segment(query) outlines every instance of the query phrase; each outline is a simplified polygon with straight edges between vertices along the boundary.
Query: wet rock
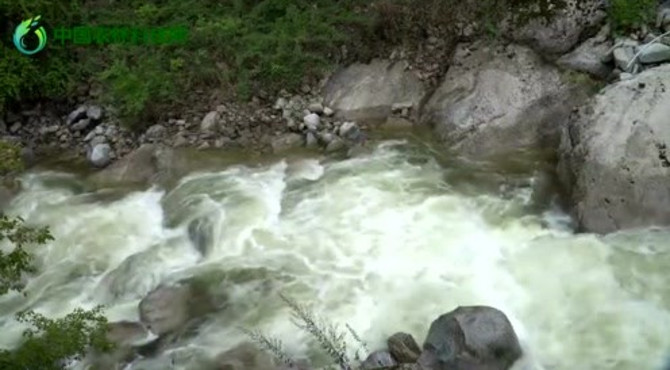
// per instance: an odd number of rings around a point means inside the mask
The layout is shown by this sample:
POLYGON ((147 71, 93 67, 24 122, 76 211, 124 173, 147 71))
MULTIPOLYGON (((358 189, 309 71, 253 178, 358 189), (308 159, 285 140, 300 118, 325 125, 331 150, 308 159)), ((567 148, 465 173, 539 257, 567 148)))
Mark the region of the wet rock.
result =
POLYGON ((513 45, 507 46, 485 43, 479 43, 472 45, 460 44, 454 58, 457 63, 450 68, 443 82, 424 106, 421 122, 434 127, 440 139, 448 146, 460 154, 470 158, 483 159, 511 153, 519 150, 555 147, 559 142, 560 128, 574 105, 580 102, 588 91, 586 86, 573 86, 563 81, 562 75, 558 69, 545 63, 538 55, 528 48, 513 45))
POLYGON ((229 350, 218 355, 216 359, 217 366, 216 367, 217 370, 273 370, 277 368, 271 355, 264 351, 259 349, 251 343, 243 343, 229 350))
POLYGON ((97 167, 104 167, 108 165, 111 161, 112 149, 110 145, 105 143, 101 143, 93 146, 90 153, 88 158, 90 163, 97 167))
POLYGON ((86 116, 90 119, 94 121, 99 121, 101 120, 103 115, 103 111, 101 107, 96 105, 90 105, 86 110, 86 116))
POLYGON ((388 338, 387 345, 391 354, 396 361, 400 363, 416 363, 421 354, 421 350, 418 344, 410 334, 399 332, 388 338))
POLYGON ((80 106, 69 114, 66 119, 66 124, 69 126, 77 122, 81 119, 82 119, 86 118, 87 114, 87 109, 89 109, 85 106, 80 106))
POLYGON ((188 235, 190 240, 194 246, 203 256, 207 256, 213 244, 214 238, 214 225, 211 218, 206 216, 199 217, 189 223, 187 230, 188 230, 188 235))
POLYGON ((383 123, 391 113, 391 105, 398 103, 406 104, 417 108, 427 89, 414 72, 406 70, 406 64, 399 62, 394 62, 383 60, 375 60, 368 64, 355 64, 344 69, 335 74, 328 82, 324 90, 324 105, 334 109, 337 117, 347 120, 352 120, 366 124, 383 123))
POLYGON ((162 285, 153 290, 145 297, 141 301, 139 305, 139 313, 141 322, 145 324, 150 331, 158 336, 177 331, 184 328, 193 320, 201 317, 216 310, 216 306, 211 298, 203 288, 195 284, 182 283, 174 286, 162 285))
POLYGON ((380 369, 391 368, 397 365, 397 363, 388 351, 375 351, 366 358, 361 365, 361 369, 365 370, 370 369, 380 369))
POLYGON ((607 60, 607 55, 613 46, 612 42, 609 38, 609 27, 603 27, 597 36, 587 40, 574 50, 558 59, 557 64, 562 67, 590 74, 601 79, 606 79, 610 74, 613 69, 602 61, 607 60))
POLYGON ((287 133, 273 139, 271 143, 272 150, 276 153, 290 149, 299 147, 303 145, 303 136, 297 133, 287 133))
POLYGON ((82 131, 86 129, 90 126, 91 122, 91 120, 87 118, 79 120, 77 123, 76 123, 71 126, 72 130, 75 131, 82 131))
POLYGON ((346 148, 346 143, 340 138, 336 136, 334 136, 332 141, 327 144, 326 148, 326 152, 333 152, 341 150, 345 148, 346 148))
POLYGON ((160 178, 164 176, 165 172, 169 172, 166 167, 175 161, 172 158, 172 150, 151 144, 145 144, 140 147, 104 170, 93 175, 91 179, 94 183, 107 185, 116 183, 129 184, 146 184, 160 181, 160 178))
POLYGON ((88 355, 87 363, 90 365, 90 370, 121 370, 127 366, 124 366, 135 358, 135 352, 132 346, 143 343, 149 337, 149 333, 143 325, 139 323, 126 321, 108 323, 108 329, 106 337, 109 342, 116 346, 111 352, 103 353, 92 351, 88 355))
POLYGON ((563 184, 569 191, 573 214, 581 230, 603 234, 625 229, 653 226, 670 226, 670 155, 667 148, 670 143, 670 127, 667 120, 670 115, 670 105, 658 103, 670 100, 670 91, 667 87, 670 80, 670 65, 665 64, 640 73, 630 79, 613 84, 594 97, 571 117, 569 124, 563 131, 562 140, 559 150, 559 174, 563 184))
POLYGON ((326 131, 323 131, 319 133, 318 138, 322 144, 323 143, 326 146, 332 142, 335 138, 335 135, 331 133, 326 131))
POLYGON ((219 118, 220 118, 219 113, 216 111, 212 111, 208 113, 207 113, 203 119, 202 119, 200 127, 201 131, 206 132, 212 132, 216 130, 219 118))
POLYGON ((511 324, 505 314, 495 308, 484 306, 459 307, 455 310, 441 316, 432 323, 423 346, 424 351, 419 359, 419 363, 435 370, 471 369, 494 370, 508 370, 522 356, 522 351, 516 335, 511 324))
POLYGON ((665 62, 670 60, 670 46, 659 43, 653 43, 655 44, 648 45, 641 48, 639 56, 639 61, 644 64, 651 64, 656 63, 665 62))
POLYGON ((316 136, 313 132, 309 131, 311 132, 307 132, 305 136, 305 143, 306 147, 311 148, 319 147, 318 146, 318 140, 316 136))
POLYGON ((360 136, 360 130, 358 126, 355 122, 344 122, 340 127, 338 132, 339 136, 347 140, 353 141, 357 141, 360 136))

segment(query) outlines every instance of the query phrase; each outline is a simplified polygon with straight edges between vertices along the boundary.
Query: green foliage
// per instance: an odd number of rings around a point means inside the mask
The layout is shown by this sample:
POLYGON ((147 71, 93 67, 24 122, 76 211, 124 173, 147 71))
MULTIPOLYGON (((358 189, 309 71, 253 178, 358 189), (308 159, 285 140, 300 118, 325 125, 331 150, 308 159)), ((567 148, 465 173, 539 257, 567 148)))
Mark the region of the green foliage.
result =
POLYGON ((23 333, 25 340, 16 351, 0 351, 0 369, 25 369, 60 370, 64 368, 64 361, 72 359, 80 359, 86 352, 90 348, 101 351, 109 351, 113 346, 106 340, 107 320, 101 312, 101 306, 90 310, 77 309, 63 318, 55 319, 50 319, 31 311, 20 313, 16 318, 21 322, 28 323, 33 327, 23 333))
POLYGON ((23 169, 23 163, 21 159, 21 151, 19 146, 2 140, 0 140, 0 176, 10 172, 17 171, 23 169))
POLYGON ((656 8, 658 4, 656 0, 611 0, 609 6, 608 12, 609 18, 614 30, 621 33, 637 28, 650 23, 654 19, 656 8))
POLYGON ((25 226, 22 218, 11 218, 5 215, 0 214, 0 242, 7 240, 12 243, 14 248, 8 253, 0 251, 0 294, 4 294, 11 290, 19 290, 22 288, 21 283, 21 278, 24 273, 30 273, 35 271, 32 255, 25 250, 25 247, 32 244, 43 244, 54 239, 47 228, 36 228, 25 226))
MULTIPOLYGON (((102 306, 89 310, 77 309, 63 318, 50 319, 32 311, 25 311, 17 314, 17 321, 31 325, 23 334, 24 340, 16 350, 0 350, 0 370, 32 369, 49 370, 62 370, 66 360, 81 358, 90 348, 103 352, 111 350, 113 346, 106 339, 107 321, 102 313, 102 306)), ((24 274, 34 272, 33 256, 24 248, 31 244, 43 244, 54 239, 47 228, 37 228, 26 226, 21 218, 13 218, 0 214, 0 242, 7 240, 11 243, 13 248, 8 252, 0 252, 0 294, 4 294, 11 290, 22 290, 21 280, 24 274)))

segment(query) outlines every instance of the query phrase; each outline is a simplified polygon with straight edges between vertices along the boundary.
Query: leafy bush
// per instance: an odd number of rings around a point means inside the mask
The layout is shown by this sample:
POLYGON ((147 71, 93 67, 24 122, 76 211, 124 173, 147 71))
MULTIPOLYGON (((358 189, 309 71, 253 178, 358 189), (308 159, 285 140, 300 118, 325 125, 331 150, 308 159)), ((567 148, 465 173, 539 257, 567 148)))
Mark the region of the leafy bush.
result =
POLYGON ((23 164, 21 160, 21 150, 19 146, 2 140, 0 140, 0 176, 1 176, 9 172, 20 170, 23 168, 23 164))
POLYGON ((658 4, 656 0, 611 0, 609 6, 608 12, 610 21, 615 31, 622 33, 650 23, 655 18, 656 8, 658 4))

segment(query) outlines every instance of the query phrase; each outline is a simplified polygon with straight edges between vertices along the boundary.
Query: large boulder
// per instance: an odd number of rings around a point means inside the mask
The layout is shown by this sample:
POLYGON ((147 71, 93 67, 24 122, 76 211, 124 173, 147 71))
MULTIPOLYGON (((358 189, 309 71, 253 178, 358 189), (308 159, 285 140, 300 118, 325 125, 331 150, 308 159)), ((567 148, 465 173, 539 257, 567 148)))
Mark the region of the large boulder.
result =
POLYGON ((371 124, 383 123, 392 111, 392 107, 399 106, 417 109, 426 91, 425 87, 415 73, 406 69, 406 64, 399 62, 392 62, 384 60, 375 60, 368 64, 354 64, 336 73, 328 82, 324 89, 324 105, 333 109, 337 118, 371 124))
POLYGON ((424 351, 418 361, 422 366, 435 370, 508 370, 522 356, 522 351, 516 335, 510 322, 504 313, 494 308, 485 306, 465 306, 457 309, 441 316, 432 323, 423 346, 424 351))
POLYGON ((397 362, 402 363, 415 363, 421 355, 421 349, 414 339, 410 334, 399 332, 388 338, 387 343, 390 353, 397 362))
POLYGON ((589 74, 600 79, 605 79, 609 77, 612 72, 613 68, 610 64, 605 63, 613 46, 613 42, 609 36, 610 31, 608 27, 603 27, 597 35, 587 40, 571 52, 563 56, 556 61, 558 65, 566 68, 589 74))
POLYGON ((670 142, 670 65, 664 65, 644 72, 631 79, 610 85, 581 109, 575 113, 563 133, 559 154, 559 174, 563 183, 569 190, 574 214, 582 230, 600 233, 612 232, 617 230, 655 225, 670 225, 670 156, 668 146, 670 142))
POLYGON ((603 8, 601 0, 566 0, 566 7, 553 16, 547 22, 542 16, 532 20, 521 27, 509 23, 505 33, 515 42, 524 44, 534 49, 546 57, 557 57, 571 50, 579 41, 592 35, 604 21, 607 15, 603 8))
POLYGON ((525 47, 512 45, 506 46, 485 44, 463 45, 458 46, 455 58, 457 62, 448 72, 444 81, 427 102, 422 111, 422 122, 433 126, 441 139, 458 152, 469 157, 486 158, 529 147, 549 147, 558 145, 561 123, 569 114, 579 95, 564 79, 558 69, 545 63, 531 50, 525 47))
POLYGON ((161 163, 166 161, 160 159, 162 157, 170 155, 171 150, 151 144, 145 144, 116 162, 104 170, 97 173, 90 179, 97 183, 104 183, 145 184, 156 180, 161 171, 161 163))

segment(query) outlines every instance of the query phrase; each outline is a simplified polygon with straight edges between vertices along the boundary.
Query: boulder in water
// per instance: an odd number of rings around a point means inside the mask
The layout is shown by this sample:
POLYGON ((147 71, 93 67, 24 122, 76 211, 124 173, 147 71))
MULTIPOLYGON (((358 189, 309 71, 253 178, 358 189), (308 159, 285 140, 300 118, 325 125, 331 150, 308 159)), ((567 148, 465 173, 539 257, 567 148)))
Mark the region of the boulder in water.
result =
POLYGON ((559 174, 563 184, 568 188, 574 215, 582 230, 602 234, 630 228, 670 225, 670 133, 668 118, 670 114, 670 88, 670 65, 663 65, 643 72, 631 79, 608 86, 573 115, 563 132, 559 155, 559 174))
POLYGON ((426 367, 436 370, 508 370, 523 354, 517 337, 510 322, 504 313, 494 308, 486 306, 463 306, 441 316, 432 323, 423 346, 424 351, 419 359, 419 363, 426 367))
POLYGON ((99 167, 104 167, 108 165, 111 161, 112 153, 112 149, 110 145, 106 143, 99 143, 92 147, 91 151, 89 155, 89 160, 94 166, 99 167))
POLYGON ((235 347, 218 355, 216 361, 217 365, 215 369, 220 370, 274 370, 278 368, 275 364, 271 355, 259 349, 251 343, 243 343, 235 347))
POLYGON ((168 333, 182 329, 194 319, 201 317, 216 310, 216 306, 213 300, 204 289, 195 284, 181 283, 183 284, 172 286, 162 285, 155 289, 142 299, 139 305, 140 319, 152 332, 159 336, 168 333))
POLYGON ((399 332, 388 338, 387 345, 391 354, 396 361, 400 363, 415 363, 419 358, 421 354, 421 350, 415 339, 410 334, 399 332))

